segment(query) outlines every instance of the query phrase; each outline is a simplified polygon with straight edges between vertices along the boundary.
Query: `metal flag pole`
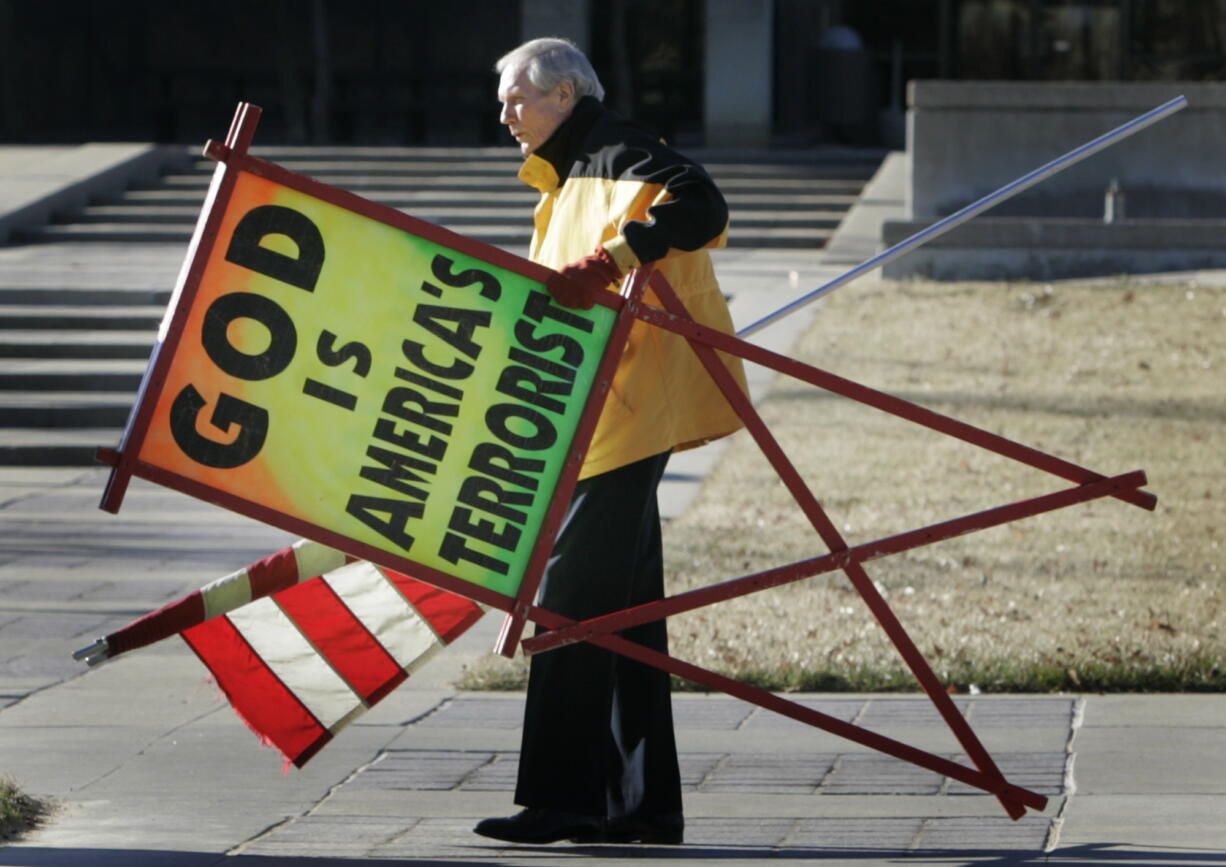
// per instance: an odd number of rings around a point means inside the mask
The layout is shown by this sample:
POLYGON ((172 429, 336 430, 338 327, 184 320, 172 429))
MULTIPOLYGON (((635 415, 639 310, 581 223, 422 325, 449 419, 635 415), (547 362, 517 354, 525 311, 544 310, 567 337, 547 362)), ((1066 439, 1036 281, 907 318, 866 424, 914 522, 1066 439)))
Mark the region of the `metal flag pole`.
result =
POLYGON ((1179 96, 1090 141, 1028 173, 947 217, 927 227, 813 291, 789 303, 737 332, 737 338, 745 338, 807 305, 860 276, 891 261, 947 232, 963 222, 1019 193, 1058 172, 1137 132, 1185 107, 1187 103, 1185 96, 1179 96))

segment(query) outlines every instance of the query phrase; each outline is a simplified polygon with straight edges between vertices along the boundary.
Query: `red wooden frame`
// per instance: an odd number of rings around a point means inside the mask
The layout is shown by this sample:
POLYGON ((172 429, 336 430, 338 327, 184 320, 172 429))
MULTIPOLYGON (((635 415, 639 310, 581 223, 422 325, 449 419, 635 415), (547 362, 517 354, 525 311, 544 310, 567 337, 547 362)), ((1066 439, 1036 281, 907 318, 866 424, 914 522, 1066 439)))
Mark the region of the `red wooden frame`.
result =
MULTIPOLYGON (((1009 816, 1019 818, 1029 809, 1043 810, 1047 798, 1006 781, 864 569, 863 563, 949 538, 1102 497, 1114 497, 1152 511, 1156 502, 1141 471, 1109 477, 696 323, 662 275, 644 267, 627 278, 621 296, 608 293, 599 302, 617 311, 617 318, 555 492, 517 595, 512 598, 137 460, 156 401, 147 396, 163 387, 168 366, 183 332, 185 315, 172 315, 152 362, 119 450, 99 449, 99 458, 114 467, 100 507, 118 512, 130 477, 137 475, 334 547, 507 612, 495 650, 510 657, 518 645, 531 655, 583 640, 995 794, 1009 816), (535 595, 629 331, 636 319, 684 337, 746 426, 830 553, 580 622, 534 605, 535 595), (966 767, 630 641, 614 633, 630 626, 836 570, 846 573, 975 766, 966 767), (740 357, 1075 483, 1075 487, 1004 505, 852 547, 848 545, 716 353, 740 357), (524 625, 530 620, 550 630, 520 642, 524 625), (648 284, 665 309, 641 304, 648 284)), ((261 110, 241 103, 225 143, 209 142, 205 153, 220 162, 170 310, 190 309, 238 171, 250 172, 544 282, 550 270, 247 154, 261 110)))
MULTIPOLYGON (((1108 478, 1025 446, 813 368, 695 323, 667 281, 657 272, 650 283, 666 309, 644 308, 638 318, 684 336, 830 551, 828 555, 565 626, 523 642, 525 653, 542 652, 580 640, 602 644, 630 656, 624 641, 611 633, 634 625, 833 570, 844 571, 978 770, 975 777, 954 775, 940 757, 909 748, 904 752, 874 733, 809 711, 805 708, 668 657, 636 649, 634 658, 743 698, 996 794, 1007 813, 1015 820, 1039 803, 1005 785, 1001 773, 863 567, 864 562, 952 537, 1105 496, 1114 496, 1152 510, 1157 498, 1139 489, 1147 480, 1141 471, 1108 478), (1040 469, 1081 482, 1080 487, 1022 501, 851 548, 801 478, 753 406, 716 354, 716 349, 750 360, 763 361, 773 368, 1040 469)), ((547 625, 548 612, 534 610, 534 619, 547 625)))
POLYGON ((1101 497, 1112 496, 1151 511, 1156 505, 1156 496, 1140 489, 1148 482, 1142 470, 1111 478, 895 397, 874 390, 696 323, 661 274, 654 274, 651 285, 670 312, 644 306, 637 314, 640 319, 686 337, 727 399, 743 421, 828 546, 832 553, 588 620, 523 641, 526 653, 540 652, 710 604, 831 571, 847 569, 864 562, 1101 497), (753 407, 715 357, 713 349, 761 363, 770 368, 1058 476, 1080 483, 1079 487, 1005 505, 864 544, 849 549, 775 441, 753 407))

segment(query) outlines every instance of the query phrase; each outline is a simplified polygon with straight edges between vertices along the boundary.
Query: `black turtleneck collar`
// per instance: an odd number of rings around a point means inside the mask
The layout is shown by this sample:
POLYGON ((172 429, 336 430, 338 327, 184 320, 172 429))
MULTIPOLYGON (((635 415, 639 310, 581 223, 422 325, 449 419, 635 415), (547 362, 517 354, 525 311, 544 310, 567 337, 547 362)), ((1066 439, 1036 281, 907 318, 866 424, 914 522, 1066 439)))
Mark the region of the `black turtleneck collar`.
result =
POLYGON ((558 184, 565 182, 573 163, 594 123, 606 110, 602 103, 593 96, 588 95, 581 98, 568 118, 562 123, 548 140, 536 149, 534 154, 550 163, 558 175, 558 184))

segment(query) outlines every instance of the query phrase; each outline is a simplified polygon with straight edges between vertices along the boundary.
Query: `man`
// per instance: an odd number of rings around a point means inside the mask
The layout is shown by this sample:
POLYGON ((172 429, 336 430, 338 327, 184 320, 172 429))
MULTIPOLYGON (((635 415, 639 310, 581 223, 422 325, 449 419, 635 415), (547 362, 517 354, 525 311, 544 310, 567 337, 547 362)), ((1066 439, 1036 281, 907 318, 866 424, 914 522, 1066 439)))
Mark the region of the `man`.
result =
MULTIPOLYGON (((706 249, 725 244, 728 207, 703 169, 662 144, 654 135, 605 109, 601 84, 586 57, 565 39, 540 39, 527 42, 498 60, 500 116, 526 157, 518 176, 541 193, 529 257, 559 271, 546 283, 555 300, 568 307, 591 308, 595 292, 616 291, 624 274, 649 262, 661 271, 698 321, 730 333, 731 321, 706 249)), ((476 833, 522 844, 554 841, 680 843, 684 832, 668 674, 582 642, 532 658, 515 801, 527 809, 512 817, 482 820, 476 833)), ((571 504, 544 577, 539 596, 542 607, 581 620, 663 597, 663 571, 656 489, 671 451, 701 444, 739 429, 740 422, 683 338, 636 321, 590 445, 571 504)), ((663 621, 625 630, 624 637, 666 653, 667 637, 663 621)), ((739 359, 724 360, 745 388, 739 359)), ((650 291, 646 302, 660 304, 650 291)))

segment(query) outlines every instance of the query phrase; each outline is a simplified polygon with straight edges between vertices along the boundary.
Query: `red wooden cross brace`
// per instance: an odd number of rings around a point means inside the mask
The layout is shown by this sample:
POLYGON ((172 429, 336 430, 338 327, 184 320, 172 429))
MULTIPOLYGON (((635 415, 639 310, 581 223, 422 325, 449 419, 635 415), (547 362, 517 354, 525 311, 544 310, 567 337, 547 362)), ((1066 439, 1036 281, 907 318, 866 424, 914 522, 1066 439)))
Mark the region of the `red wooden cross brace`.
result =
POLYGON ((851 739, 996 794, 1009 816, 1020 819, 1028 806, 1040 809, 1046 799, 1006 783, 1001 773, 863 567, 864 562, 945 539, 1105 496, 1113 496, 1151 510, 1157 499, 1140 489, 1147 481, 1141 471, 1109 478, 1039 451, 696 324, 665 278, 653 272, 650 284, 666 310, 643 306, 637 317, 685 337, 831 553, 819 557, 577 623, 533 607, 530 618, 546 626, 554 625, 551 631, 523 642, 524 651, 532 655, 578 641, 589 641, 851 739), (725 677, 642 647, 612 634, 623 628, 837 569, 847 575, 978 770, 951 769, 947 760, 890 740, 725 677), (750 360, 1045 471, 1079 483, 1078 487, 988 510, 850 548, 716 353, 716 349, 750 360))

